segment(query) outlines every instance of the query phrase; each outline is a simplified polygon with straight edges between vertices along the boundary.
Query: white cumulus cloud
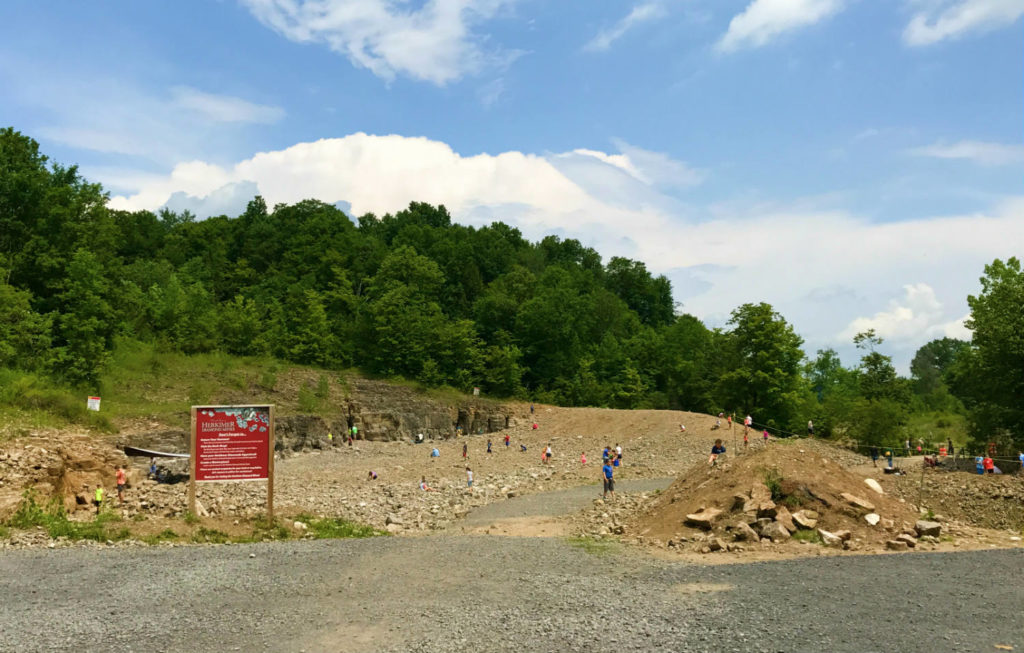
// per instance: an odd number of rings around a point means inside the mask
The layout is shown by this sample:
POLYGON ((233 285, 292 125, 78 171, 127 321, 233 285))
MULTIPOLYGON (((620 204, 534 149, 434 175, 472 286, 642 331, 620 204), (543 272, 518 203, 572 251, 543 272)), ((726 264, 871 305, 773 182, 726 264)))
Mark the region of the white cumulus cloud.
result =
POLYGON ((733 17, 726 33, 717 44, 717 49, 722 52, 731 52, 745 48, 755 48, 760 47, 787 33, 813 25, 839 12, 844 8, 845 0, 753 0, 743 12, 733 17))
POLYGON ((613 26, 598 33, 583 47, 585 51, 595 52, 608 50, 612 44, 626 34, 629 30, 638 25, 658 18, 664 15, 664 8, 657 2, 651 2, 635 6, 628 14, 613 26))
POLYGON ((478 23, 493 18, 504 8, 513 4, 516 0, 427 0, 421 3, 411 3, 406 0, 240 0, 260 22, 289 39, 301 43, 320 43, 380 77, 390 80, 399 74, 442 85, 479 70, 488 62, 514 57, 516 53, 502 53, 484 50, 482 43, 485 38, 472 30, 478 23))
POLYGON ((970 339, 970 333, 964 325, 966 316, 951 320, 947 316, 943 304, 937 297, 933 288, 924 282, 904 286, 903 298, 891 300, 887 309, 880 311, 869 317, 858 317, 851 322, 839 337, 844 340, 851 340, 856 334, 872 329, 882 338, 900 343, 915 343, 920 344, 936 338, 947 337, 970 339))
POLYGON ((1024 163, 1024 145, 1017 145, 967 140, 949 144, 939 143, 928 146, 912 149, 910 153, 921 156, 944 159, 955 159, 968 160, 982 165, 997 166, 1024 163))
POLYGON ((960 38, 973 33, 980 33, 1012 25, 1024 14, 1024 0, 938 0, 927 3, 914 14, 905 29, 903 35, 904 43, 913 46, 927 46, 944 40, 960 38))

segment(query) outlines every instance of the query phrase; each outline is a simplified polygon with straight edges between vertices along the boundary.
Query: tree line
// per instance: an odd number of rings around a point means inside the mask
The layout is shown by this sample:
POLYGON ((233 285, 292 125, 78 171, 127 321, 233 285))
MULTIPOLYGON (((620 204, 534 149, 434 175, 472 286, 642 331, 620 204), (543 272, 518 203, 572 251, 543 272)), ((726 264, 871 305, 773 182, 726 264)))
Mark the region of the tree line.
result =
POLYGON ((857 336, 865 354, 857 368, 845 369, 832 349, 807 359, 794 327, 767 303, 736 307, 725 329, 709 329, 695 317, 677 311, 668 279, 651 274, 642 262, 616 256, 607 261, 577 240, 549 236, 533 243, 501 221, 479 228, 455 224, 445 207, 413 202, 399 213, 352 218, 334 206, 313 199, 270 207, 256 196, 241 215, 196 220, 189 212, 113 210, 101 186, 84 180, 76 168, 50 162, 34 140, 8 127, 0 131, 0 367, 49 375, 54 381, 84 389, 96 388, 116 343, 124 339, 152 342, 164 349, 189 353, 221 351, 240 356, 271 357, 323 368, 358 368, 371 375, 412 378, 427 386, 480 387, 490 395, 574 405, 748 413, 775 429, 798 430, 813 417, 825 434, 848 434, 871 441, 899 427, 908 412, 919 409, 968 410, 978 438, 1001 430, 1021 434, 1022 356, 1024 277, 1015 258, 987 266, 980 296, 971 298, 973 342, 936 340, 917 352, 910 379, 899 377, 873 332, 857 336))

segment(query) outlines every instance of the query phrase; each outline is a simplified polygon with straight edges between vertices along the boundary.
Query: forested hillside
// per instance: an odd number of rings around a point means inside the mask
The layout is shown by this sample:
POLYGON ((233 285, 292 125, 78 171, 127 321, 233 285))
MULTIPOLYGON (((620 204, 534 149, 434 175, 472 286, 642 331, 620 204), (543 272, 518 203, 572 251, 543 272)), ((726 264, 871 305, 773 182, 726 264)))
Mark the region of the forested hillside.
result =
POLYGON ((329 369, 356 367, 370 375, 406 377, 428 386, 481 387, 485 394, 575 405, 666 408, 754 415, 757 423, 802 432, 808 419, 815 418, 824 434, 843 433, 868 441, 904 436, 909 414, 959 414, 967 402, 976 436, 1023 432, 1024 360, 1019 334, 1023 331, 1024 276, 1016 259, 990 265, 981 297, 973 298, 975 343, 935 341, 918 352, 912 379, 900 379, 872 332, 857 337, 865 355, 858 369, 844 369, 834 351, 821 351, 808 362, 794 328, 767 303, 736 307, 727 330, 710 330, 694 317, 676 312, 668 279, 650 274, 642 262, 619 258, 607 260, 575 240, 551 236, 529 243, 517 230, 499 222, 479 228, 454 224, 444 207, 416 203, 393 215, 352 217, 316 199, 271 207, 256 196, 242 215, 197 220, 187 213, 109 210, 103 188, 82 178, 75 168, 50 163, 33 140, 11 129, 0 130, 0 365, 9 379, 30 373, 70 387, 94 392, 117 344, 141 340, 168 351, 274 358, 329 369))

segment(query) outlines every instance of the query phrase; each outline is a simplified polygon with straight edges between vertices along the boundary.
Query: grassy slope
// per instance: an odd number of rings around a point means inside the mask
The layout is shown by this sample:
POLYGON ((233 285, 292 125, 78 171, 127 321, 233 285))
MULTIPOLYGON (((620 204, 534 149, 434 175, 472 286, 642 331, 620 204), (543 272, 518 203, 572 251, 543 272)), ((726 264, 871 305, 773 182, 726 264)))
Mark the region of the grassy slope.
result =
MULTIPOLYGON (((349 394, 348 378, 358 373, 352 370, 325 370, 268 359, 237 357, 221 353, 189 355, 161 351, 151 343, 121 342, 115 350, 97 389, 60 387, 42 376, 0 369, 0 439, 40 430, 79 427, 111 432, 133 420, 153 420, 172 427, 187 428, 190 405, 215 404, 274 403, 280 414, 311 414, 332 415, 349 394), (101 413, 86 411, 86 397, 96 391, 102 398, 101 413)), ((457 401, 468 396, 452 388, 424 390, 412 381, 392 380, 443 401, 457 401)))

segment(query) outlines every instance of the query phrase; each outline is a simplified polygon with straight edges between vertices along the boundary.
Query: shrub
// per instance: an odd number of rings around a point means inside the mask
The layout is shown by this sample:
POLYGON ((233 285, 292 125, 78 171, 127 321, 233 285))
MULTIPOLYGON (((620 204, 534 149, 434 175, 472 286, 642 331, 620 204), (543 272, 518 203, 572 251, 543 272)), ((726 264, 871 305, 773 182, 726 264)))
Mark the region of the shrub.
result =
POLYGON ((774 468, 763 471, 764 483, 771 493, 772 501, 779 502, 785 497, 782 487, 783 476, 777 468, 774 468))
POLYGON ((306 514, 301 514, 294 519, 307 524, 309 533, 317 539, 341 539, 374 537, 388 534, 385 532, 370 526, 353 522, 339 518, 316 518, 306 514))

